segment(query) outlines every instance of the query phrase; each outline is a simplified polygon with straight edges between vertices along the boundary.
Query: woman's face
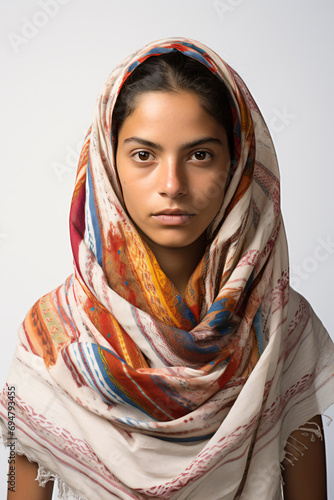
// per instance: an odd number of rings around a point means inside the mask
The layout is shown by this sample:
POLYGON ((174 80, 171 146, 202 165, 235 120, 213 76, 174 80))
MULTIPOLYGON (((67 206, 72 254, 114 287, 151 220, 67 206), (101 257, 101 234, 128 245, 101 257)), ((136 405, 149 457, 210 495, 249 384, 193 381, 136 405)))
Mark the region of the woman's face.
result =
POLYGON ((200 106, 197 95, 186 90, 175 93, 163 92, 148 92, 138 97, 135 110, 124 122, 119 132, 116 159, 117 169, 126 207, 132 220, 148 243, 153 242, 155 247, 185 247, 193 244, 203 235, 221 207, 227 175, 230 164, 227 136, 224 128, 200 106))

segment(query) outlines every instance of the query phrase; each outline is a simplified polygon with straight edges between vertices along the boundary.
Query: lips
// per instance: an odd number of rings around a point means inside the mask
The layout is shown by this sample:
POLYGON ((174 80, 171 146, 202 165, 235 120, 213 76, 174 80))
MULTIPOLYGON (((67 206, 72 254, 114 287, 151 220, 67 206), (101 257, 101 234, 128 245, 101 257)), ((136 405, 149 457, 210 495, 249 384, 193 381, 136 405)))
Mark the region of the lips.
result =
POLYGON ((169 209, 165 209, 153 214, 153 216, 164 215, 196 215, 180 208, 171 208, 169 209))
POLYGON ((196 214, 189 212, 179 208, 172 209, 165 209, 151 215, 159 224, 166 225, 171 225, 175 226, 180 225, 184 225, 188 224, 192 221, 196 214))

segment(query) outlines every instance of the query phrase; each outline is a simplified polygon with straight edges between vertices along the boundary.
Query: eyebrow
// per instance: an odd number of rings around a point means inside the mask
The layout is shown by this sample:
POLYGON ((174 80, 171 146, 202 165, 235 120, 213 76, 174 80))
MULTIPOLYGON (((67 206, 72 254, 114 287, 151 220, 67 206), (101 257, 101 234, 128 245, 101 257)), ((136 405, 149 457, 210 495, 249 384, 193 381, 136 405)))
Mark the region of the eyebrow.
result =
MULTIPOLYGON (((184 150, 199 146, 208 143, 215 143, 221 145, 223 145, 220 139, 209 136, 183 144, 180 149, 184 150)), ((151 147, 156 149, 162 152, 162 146, 151 141, 138 137, 133 136, 128 138, 124 140, 124 144, 131 142, 136 142, 144 146, 151 147)))

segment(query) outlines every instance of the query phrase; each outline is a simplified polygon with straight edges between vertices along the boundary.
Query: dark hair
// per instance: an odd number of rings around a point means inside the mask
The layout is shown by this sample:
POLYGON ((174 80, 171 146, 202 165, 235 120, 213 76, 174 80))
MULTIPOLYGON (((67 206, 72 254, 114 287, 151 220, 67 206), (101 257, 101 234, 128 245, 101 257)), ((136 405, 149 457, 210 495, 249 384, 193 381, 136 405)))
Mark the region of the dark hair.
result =
POLYGON ((191 91, 196 93, 203 108, 223 126, 227 134, 230 156, 232 160, 234 149, 233 118, 228 92, 223 81, 212 73, 205 65, 190 57, 183 55, 179 50, 162 55, 149 57, 134 70, 129 76, 122 87, 116 102, 113 114, 113 126, 116 142, 119 130, 125 120, 135 109, 137 96, 146 92, 156 91, 171 92, 177 92, 181 90, 191 91))

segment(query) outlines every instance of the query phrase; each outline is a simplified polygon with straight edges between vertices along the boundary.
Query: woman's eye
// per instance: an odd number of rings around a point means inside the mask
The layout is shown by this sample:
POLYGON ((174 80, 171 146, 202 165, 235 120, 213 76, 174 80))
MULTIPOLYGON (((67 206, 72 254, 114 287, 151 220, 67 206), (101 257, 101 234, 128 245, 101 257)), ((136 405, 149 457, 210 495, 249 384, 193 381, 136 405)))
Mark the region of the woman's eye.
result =
POLYGON ((133 156, 134 159, 138 161, 147 161, 153 159, 153 155, 150 153, 146 151, 137 151, 133 156))
POLYGON ((210 152, 204 151, 199 150, 192 154, 191 159, 195 159, 201 161, 208 160, 214 157, 213 156, 210 152))

